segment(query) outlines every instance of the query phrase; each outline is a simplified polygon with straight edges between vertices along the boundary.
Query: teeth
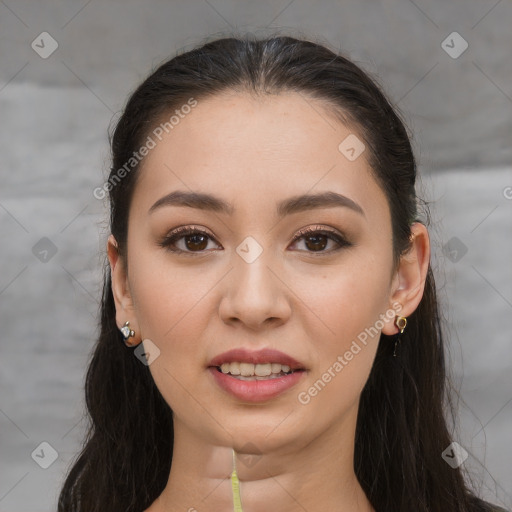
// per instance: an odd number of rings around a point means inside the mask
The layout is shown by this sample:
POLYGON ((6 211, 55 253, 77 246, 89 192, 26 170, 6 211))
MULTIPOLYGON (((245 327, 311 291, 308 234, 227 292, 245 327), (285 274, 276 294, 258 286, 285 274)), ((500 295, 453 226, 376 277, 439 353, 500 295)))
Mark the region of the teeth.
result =
POLYGON ((254 375, 255 365, 251 363, 240 363, 239 368, 240 366, 240 374, 243 376, 252 376, 254 375))
POLYGON ((220 367, 221 373, 244 377, 271 377, 290 372, 290 366, 277 363, 270 363, 256 364, 241 362, 234 362, 230 363, 223 363, 220 367))
POLYGON ((271 364, 269 363, 265 363, 267 364, 259 364, 255 365, 254 374, 257 376, 269 376, 272 372, 271 364))
MULTIPOLYGON (((229 363, 223 363, 220 368, 221 368, 222 373, 230 373, 234 374, 233 371, 235 368, 231 369, 231 364, 229 363)), ((238 369, 239 371, 239 368, 238 369)), ((239 372, 238 373, 239 375, 239 372)))

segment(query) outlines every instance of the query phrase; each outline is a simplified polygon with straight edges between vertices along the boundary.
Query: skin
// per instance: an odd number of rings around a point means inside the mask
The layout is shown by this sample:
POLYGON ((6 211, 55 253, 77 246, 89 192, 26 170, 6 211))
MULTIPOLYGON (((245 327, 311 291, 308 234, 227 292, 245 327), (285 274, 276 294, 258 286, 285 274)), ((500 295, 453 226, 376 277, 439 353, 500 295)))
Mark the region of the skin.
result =
MULTIPOLYGON (((354 438, 360 394, 367 380, 376 352, 379 336, 373 337, 308 404, 299 403, 298 394, 308 390, 351 345, 358 335, 398 303, 405 318, 416 309, 422 297, 430 255, 429 235, 423 224, 413 224, 411 250, 393 268, 391 220, 386 198, 371 174, 364 154, 351 162, 337 149, 341 141, 356 131, 335 120, 322 102, 291 92, 257 99, 246 94, 229 92, 203 100, 145 157, 130 209, 127 247, 128 265, 118 252, 112 235, 107 245, 119 328, 128 320, 136 335, 129 340, 134 344, 149 338, 161 351, 149 368, 156 384, 174 413, 174 454, 169 481, 164 492, 146 511, 232 511, 231 471, 233 447, 238 454, 237 463, 244 512, 309 510, 373 511, 353 470, 354 438), (212 357, 235 347, 279 349, 306 364, 307 371, 297 386, 271 400, 256 404, 244 403, 219 388, 206 368, 212 357), (277 218, 275 204, 294 195, 330 191, 345 195, 362 207, 364 216, 344 206, 315 209, 277 218), (232 215, 168 205, 147 213, 158 199, 175 190, 206 192, 220 197, 234 206, 232 215), (173 253, 157 244, 171 229, 193 225, 212 234, 200 255, 183 237, 175 245, 193 255, 173 253), (307 227, 332 228, 353 243, 336 251, 337 243, 326 238, 320 250, 306 238, 292 242, 299 229, 307 227), (254 262, 246 263, 235 250, 248 235, 254 238, 264 250, 254 262)), ((389 335, 398 332, 392 316, 379 330, 389 335)))

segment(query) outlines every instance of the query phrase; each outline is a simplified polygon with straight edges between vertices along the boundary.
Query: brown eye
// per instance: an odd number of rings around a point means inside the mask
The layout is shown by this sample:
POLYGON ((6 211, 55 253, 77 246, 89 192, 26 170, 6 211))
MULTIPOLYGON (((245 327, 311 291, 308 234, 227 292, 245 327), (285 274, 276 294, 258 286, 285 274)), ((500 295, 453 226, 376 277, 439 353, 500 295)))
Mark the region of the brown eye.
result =
POLYGON ((194 234, 192 235, 184 236, 185 244, 187 248, 193 251, 198 250, 200 251, 206 248, 208 244, 208 239, 206 235, 200 234, 194 234))
POLYGON ((188 254, 199 253, 205 252, 208 246, 209 241, 214 240, 212 236, 205 231, 195 228, 185 227, 187 228, 180 228, 165 236, 163 240, 159 244, 160 246, 165 248, 172 252, 188 254), (181 247, 177 247, 179 243, 181 243, 181 247))
POLYGON ((321 235, 313 235, 305 237, 306 246, 310 249, 314 251, 323 250, 327 246, 329 238, 325 235, 319 234, 321 235))
POLYGON ((339 234, 330 230, 320 230, 317 228, 308 228, 303 230, 294 238, 293 243, 303 239, 306 248, 306 252, 319 253, 329 253, 334 252, 344 247, 353 245, 339 234), (339 247, 329 250, 325 250, 330 241, 335 242, 339 247))

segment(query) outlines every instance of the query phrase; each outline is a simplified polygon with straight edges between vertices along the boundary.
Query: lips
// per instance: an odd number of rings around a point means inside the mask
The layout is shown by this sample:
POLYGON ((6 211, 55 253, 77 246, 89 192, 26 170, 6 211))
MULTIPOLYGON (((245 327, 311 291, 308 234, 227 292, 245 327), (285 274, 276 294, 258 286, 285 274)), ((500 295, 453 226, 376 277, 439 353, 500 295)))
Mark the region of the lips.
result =
POLYGON ((214 357, 208 364, 208 370, 214 381, 221 389, 238 399, 247 402, 263 402, 277 397, 296 385, 307 372, 305 365, 288 355, 274 349, 265 349, 257 351, 251 351, 244 349, 234 349, 214 357))
POLYGON ((219 367, 225 363, 242 363, 261 364, 274 363, 288 366, 292 370, 306 370, 305 365, 292 357, 280 351, 272 349, 264 349, 257 351, 250 351, 246 349, 241 348, 228 351, 213 358, 208 364, 209 367, 219 367))

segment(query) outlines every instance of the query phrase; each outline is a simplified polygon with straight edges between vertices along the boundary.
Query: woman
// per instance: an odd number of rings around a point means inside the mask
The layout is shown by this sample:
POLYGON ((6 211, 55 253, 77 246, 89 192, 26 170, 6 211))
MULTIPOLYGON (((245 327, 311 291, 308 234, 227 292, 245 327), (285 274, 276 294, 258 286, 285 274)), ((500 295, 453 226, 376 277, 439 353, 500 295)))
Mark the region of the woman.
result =
POLYGON ((316 43, 285 37, 260 40, 230 38, 213 41, 164 63, 132 94, 112 136, 113 164, 109 179, 94 195, 110 193, 111 223, 101 316, 101 331, 87 375, 86 400, 92 423, 82 452, 71 469, 60 495, 59 511, 161 512, 166 511, 397 511, 452 512, 494 510, 467 489, 462 472, 465 450, 452 442, 443 410, 446 403, 444 345, 432 271, 428 232, 417 209, 415 189, 416 166, 406 128, 377 85, 352 62, 316 43))

